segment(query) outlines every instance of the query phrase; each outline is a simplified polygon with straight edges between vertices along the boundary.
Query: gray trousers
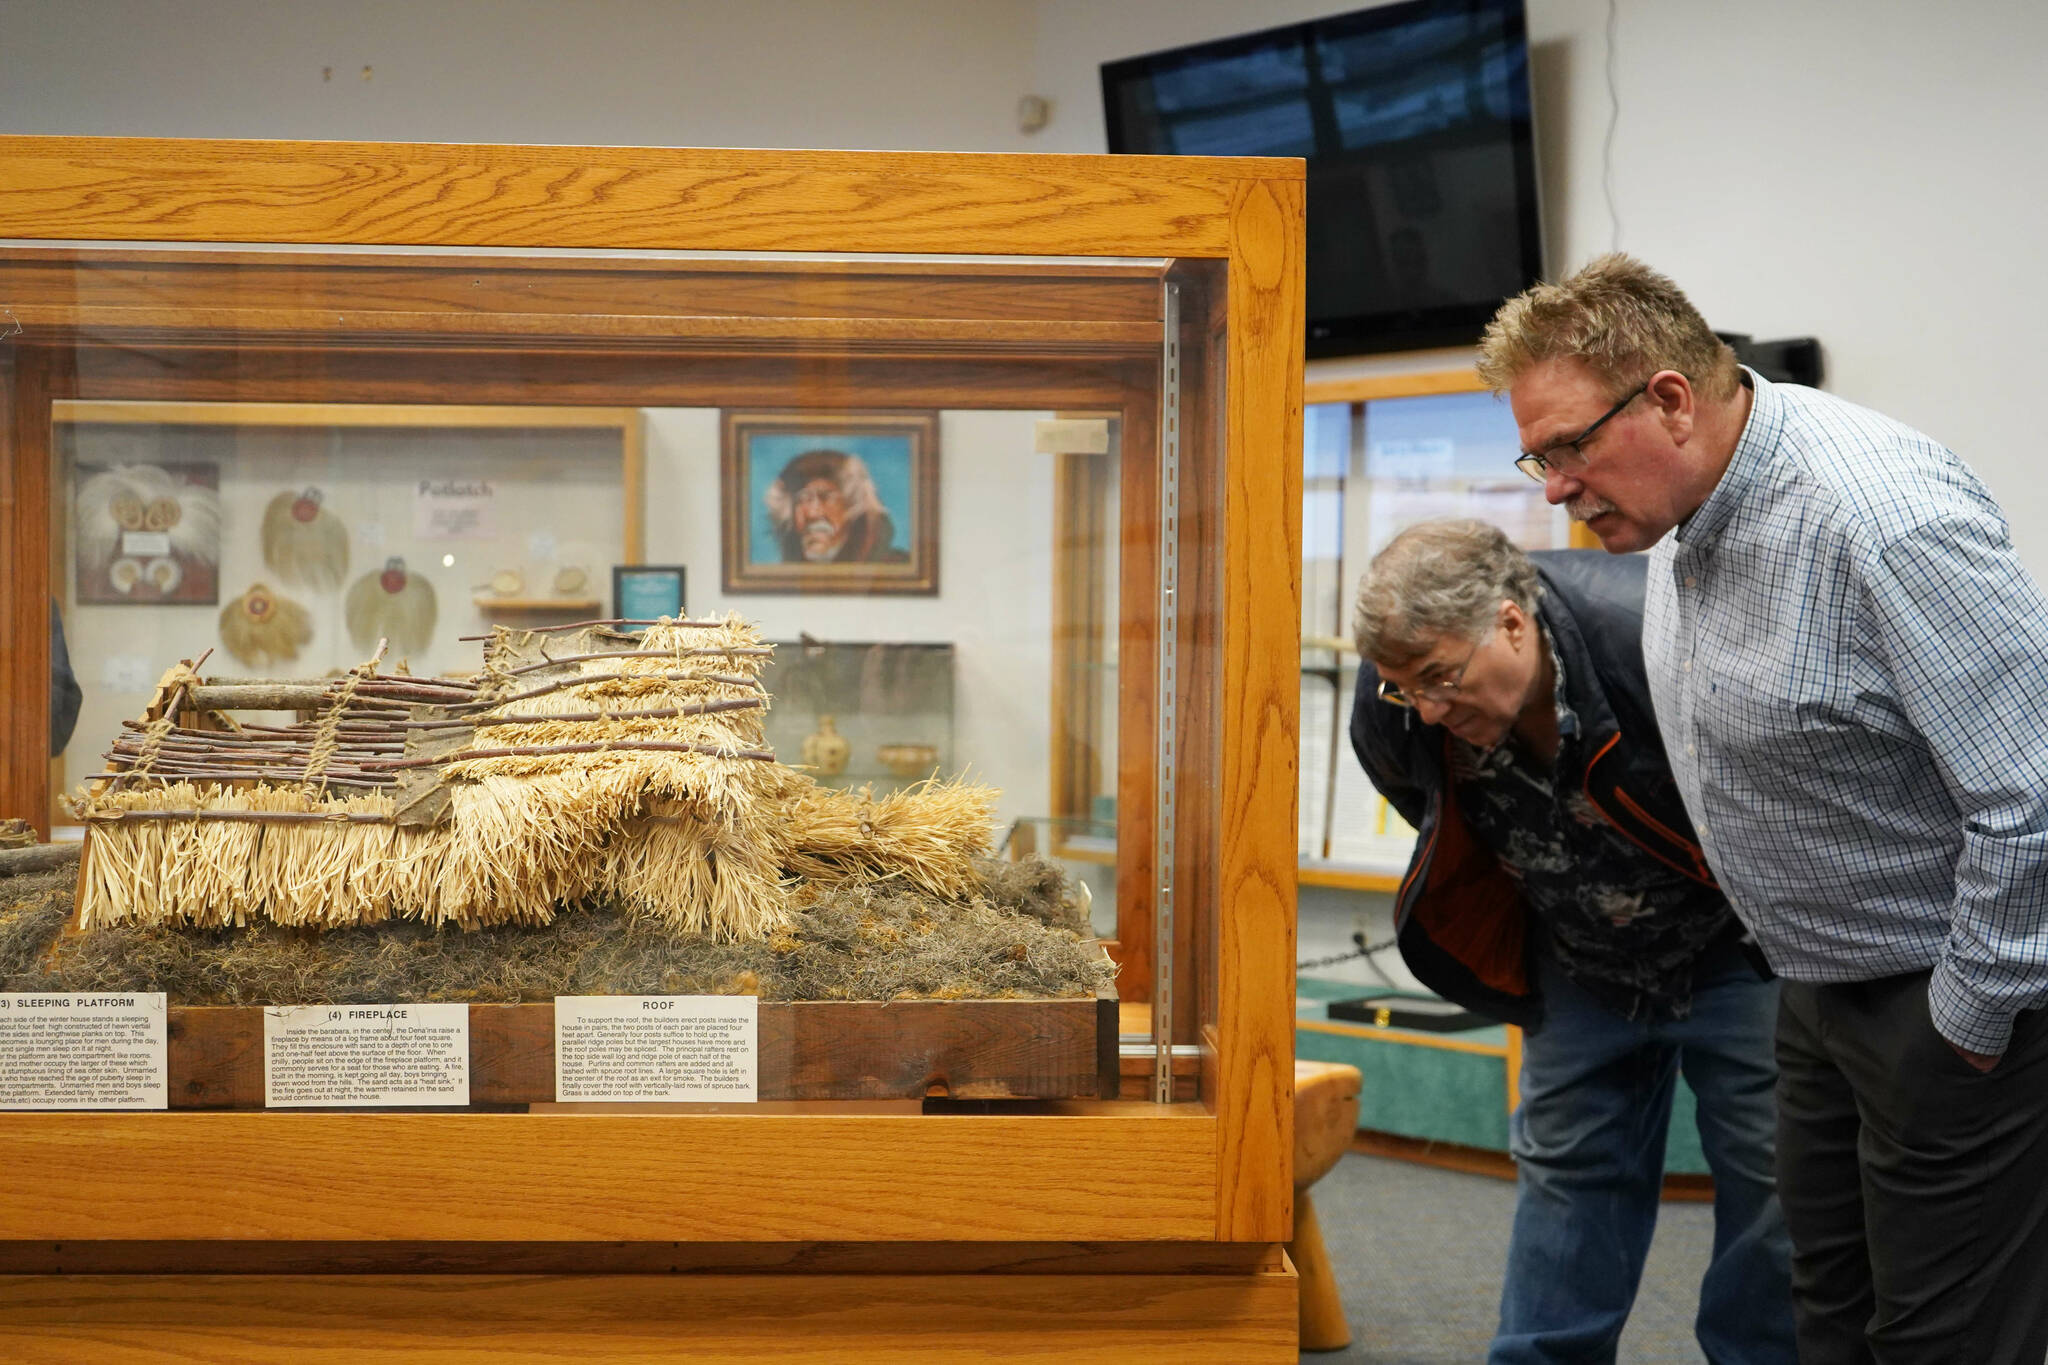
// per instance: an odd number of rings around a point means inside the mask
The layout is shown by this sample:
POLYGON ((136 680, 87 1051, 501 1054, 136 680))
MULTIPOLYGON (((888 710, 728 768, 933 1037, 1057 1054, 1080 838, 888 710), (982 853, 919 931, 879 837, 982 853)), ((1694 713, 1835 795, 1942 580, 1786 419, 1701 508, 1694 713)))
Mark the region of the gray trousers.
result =
POLYGON ((1932 1028, 1924 972, 1834 986, 1782 982, 1777 1037, 1778 1187, 1793 1246, 1793 1286, 1801 1365, 1933 1365, 2041 1365, 2048 1356, 2048 1020, 2040 1010, 2019 1015, 2010 1049, 1990 1073, 1977 1073, 1932 1028))

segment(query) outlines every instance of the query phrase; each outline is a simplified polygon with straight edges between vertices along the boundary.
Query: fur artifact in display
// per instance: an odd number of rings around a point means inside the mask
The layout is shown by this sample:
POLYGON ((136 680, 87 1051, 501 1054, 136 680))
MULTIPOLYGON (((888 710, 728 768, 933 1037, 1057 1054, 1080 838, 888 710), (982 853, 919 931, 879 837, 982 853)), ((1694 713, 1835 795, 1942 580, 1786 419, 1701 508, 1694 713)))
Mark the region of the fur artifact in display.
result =
POLYGON ((114 600, 152 601, 169 599, 187 577, 187 566, 204 566, 207 583, 200 601, 212 601, 211 570, 217 564, 221 513, 218 491, 181 478, 163 466, 129 463, 95 471, 82 480, 75 498, 76 567, 83 600, 109 600, 90 591, 93 586, 119 595, 114 600))
POLYGON ((431 641, 437 618, 437 600, 433 587, 422 575, 408 570, 402 556, 388 558, 380 570, 364 574, 350 588, 344 601, 344 614, 351 639, 359 649, 374 650, 379 640, 387 640, 393 650, 401 656, 424 653, 431 641))
POLYGON ((338 516, 324 508, 322 489, 309 486, 298 492, 280 492, 268 504, 262 522, 261 535, 264 563, 284 582, 326 591, 337 590, 346 579, 349 563, 349 542, 346 526, 338 516))
POLYGON ((257 583, 222 609, 219 620, 220 639, 231 656, 247 666, 259 668, 296 660, 301 649, 312 640, 314 631, 311 615, 301 604, 272 592, 265 584, 257 583))

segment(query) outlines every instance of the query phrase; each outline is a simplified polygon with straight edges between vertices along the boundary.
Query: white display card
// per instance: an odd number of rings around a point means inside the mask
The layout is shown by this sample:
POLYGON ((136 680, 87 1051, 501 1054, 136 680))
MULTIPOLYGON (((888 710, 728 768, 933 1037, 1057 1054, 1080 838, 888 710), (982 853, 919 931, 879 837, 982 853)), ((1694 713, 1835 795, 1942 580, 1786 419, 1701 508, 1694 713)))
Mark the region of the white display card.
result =
POLYGON ((270 1108, 430 1106, 467 1106, 470 1092, 468 1006, 458 1003, 378 1005, 318 1005, 264 1008, 265 1104, 270 1108))
POLYGON ((758 1096, 758 997, 721 996, 563 996, 555 1000, 556 1100, 640 1102, 755 1101, 758 1096))
POLYGON ((0 993, 0 1110, 143 1110, 167 1108, 167 1002, 165 993, 0 993))

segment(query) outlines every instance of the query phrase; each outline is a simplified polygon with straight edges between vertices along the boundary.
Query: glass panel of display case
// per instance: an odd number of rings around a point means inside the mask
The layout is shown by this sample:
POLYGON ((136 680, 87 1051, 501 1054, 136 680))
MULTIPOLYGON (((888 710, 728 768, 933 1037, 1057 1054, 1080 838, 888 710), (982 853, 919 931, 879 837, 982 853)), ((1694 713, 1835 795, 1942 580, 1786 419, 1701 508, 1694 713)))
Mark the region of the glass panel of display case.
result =
POLYGON ((1352 599, 1371 556, 1409 524, 1436 517, 1473 517, 1497 525, 1527 549, 1562 548, 1569 543, 1570 518, 1512 465, 1520 449, 1512 415, 1504 401, 1484 391, 1422 393, 1307 405, 1304 423, 1303 611, 1301 705, 1302 753, 1299 805, 1300 851, 1305 878, 1330 884, 1380 886, 1407 870, 1415 833, 1371 786, 1350 752, 1347 726, 1359 661, 1350 640, 1352 599))
MULTIPOLYGON (((107 951, 15 966, 1 989, 149 989, 174 978, 173 1007, 361 1003, 397 999, 542 1003, 582 995, 757 996, 759 1099, 1073 1099, 1116 1095, 1116 999, 1162 997, 1180 1043, 1195 1041, 1216 973, 1225 294, 1216 262, 741 257, 87 248, 0 248, 0 281, 27 324, 6 346, 10 403, 43 406, 49 422, 17 424, 48 468, 48 583, 80 700, 70 733, 55 737, 48 795, 61 834, 92 833, 78 910, 107 951), (875 1035, 788 1009, 867 999, 929 1004, 939 1044, 875 1035), (181 935, 181 974, 120 946, 161 928, 181 935), (619 617, 612 585, 629 577, 642 604, 673 588, 673 610, 619 617), (1121 978, 1094 935, 1129 941, 1121 978)), ((554 1101, 553 1073, 532 1067, 495 1077, 494 1103, 554 1101)), ((214 1105, 257 1107, 265 1097, 215 1076, 214 1105)))
POLYGON ((634 409, 534 409, 515 406, 94 402, 66 400, 53 407, 53 474, 61 520, 53 529, 60 618, 84 699, 70 741, 55 761, 60 793, 101 769, 106 740, 145 708, 166 667, 210 650, 210 676, 319 677, 353 668, 384 640, 389 664, 425 675, 474 668, 474 637, 496 626, 540 626, 603 616, 611 565, 639 560, 642 507, 626 508, 625 485, 639 480, 641 412, 634 409))
POLYGON ((767 737, 775 751, 803 765, 817 782, 837 788, 863 787, 884 795, 934 777, 959 778, 962 771, 953 740, 954 646, 944 643, 824 641, 807 639, 773 642, 775 653, 762 672, 762 682, 776 702, 764 718, 767 737))

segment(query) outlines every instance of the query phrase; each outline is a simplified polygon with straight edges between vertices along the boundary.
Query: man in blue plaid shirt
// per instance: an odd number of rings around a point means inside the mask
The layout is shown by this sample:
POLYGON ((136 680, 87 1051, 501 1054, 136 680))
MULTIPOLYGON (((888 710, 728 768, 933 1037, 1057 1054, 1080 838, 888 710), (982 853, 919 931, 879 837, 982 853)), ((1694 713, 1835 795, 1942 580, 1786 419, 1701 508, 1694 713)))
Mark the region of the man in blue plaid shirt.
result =
POLYGON ((1510 396, 1524 451, 1517 463, 1614 552, 1650 549, 1643 651, 1659 725, 1679 787, 1716 877, 1784 981, 1778 1025, 1778 1187, 1790 1230, 1802 1362, 2041 1362, 2048 1353, 2048 790, 2048 602, 2014 556, 2003 514, 1976 475, 1936 441, 1866 409, 1742 369, 1671 280, 1624 256, 1608 255, 1560 284, 1539 286, 1505 304, 1482 342, 1480 374, 1510 396))

